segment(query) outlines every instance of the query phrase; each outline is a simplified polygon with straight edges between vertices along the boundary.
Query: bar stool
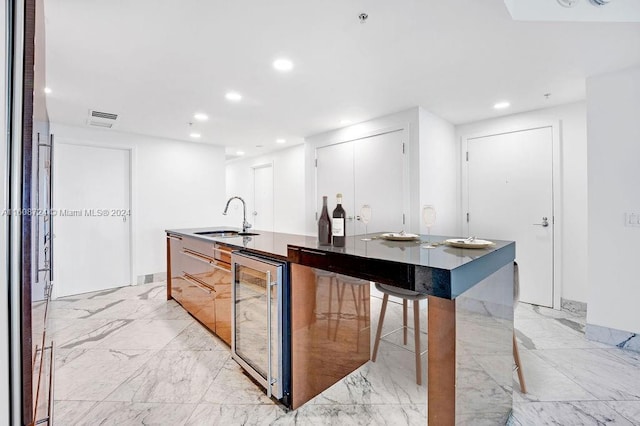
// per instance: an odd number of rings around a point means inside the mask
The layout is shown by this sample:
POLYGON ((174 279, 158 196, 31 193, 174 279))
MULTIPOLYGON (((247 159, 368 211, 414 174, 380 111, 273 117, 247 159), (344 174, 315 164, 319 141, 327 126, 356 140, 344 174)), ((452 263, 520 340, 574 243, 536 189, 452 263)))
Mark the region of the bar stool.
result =
POLYGON ((376 283, 375 288, 384 294, 375 340, 373 354, 371 359, 373 363, 376 361, 379 344, 381 339, 403 328, 403 344, 407 345, 407 331, 409 327, 407 325, 407 306, 409 300, 413 301, 414 319, 414 330, 416 374, 416 381, 418 385, 422 384, 422 379, 421 356, 428 351, 421 351, 420 336, 420 330, 419 301, 427 298, 428 295, 392 286, 376 283), (383 335, 381 334, 389 296, 397 297, 403 299, 403 326, 383 335))
MULTIPOLYGON (((526 387, 524 375, 522 369, 521 363, 515 331, 514 327, 513 336, 513 354, 519 381, 522 394, 526 394, 526 387)), ((518 265, 514 260, 514 312, 519 300, 519 269, 518 265)))

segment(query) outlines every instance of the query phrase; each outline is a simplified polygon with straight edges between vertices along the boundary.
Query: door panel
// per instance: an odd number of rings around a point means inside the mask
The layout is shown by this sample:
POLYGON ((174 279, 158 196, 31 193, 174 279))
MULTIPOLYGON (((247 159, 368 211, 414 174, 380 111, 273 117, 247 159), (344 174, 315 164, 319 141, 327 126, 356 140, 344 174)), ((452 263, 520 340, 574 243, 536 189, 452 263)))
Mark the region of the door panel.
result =
POLYGON ((468 140, 468 210, 470 215, 468 234, 480 238, 512 240, 516 241, 516 259, 520 266, 520 301, 552 307, 554 286, 553 279, 553 136, 551 127, 543 128, 490 136, 468 140), (547 218, 549 225, 545 227, 536 224, 543 223, 543 217, 547 218))
POLYGON ((274 226, 274 210, 273 187, 273 167, 270 165, 266 166, 253 168, 254 176, 254 204, 252 213, 253 221, 253 229, 260 230, 269 231, 273 232, 274 226))
MULTIPOLYGON (((343 206, 346 212, 347 217, 354 217, 354 153, 352 143, 349 142, 327 146, 317 149, 316 153, 317 157, 317 198, 316 203, 317 207, 316 211, 319 217, 322 210, 322 196, 328 196, 328 208, 330 218, 336 205, 336 193, 342 193, 343 197, 343 206)), ((354 235, 354 220, 346 220, 346 235, 354 235)))
MULTIPOLYGON (((359 216, 359 211, 363 204, 369 204, 372 208, 372 217, 367 227, 367 232, 399 232, 404 229, 403 218, 403 185, 404 159, 402 143, 402 132, 398 131, 355 141, 354 145, 355 205, 355 214, 359 216)), ((364 225, 358 221, 356 225, 356 235, 365 233, 364 225)))
POLYGON ((397 131, 319 148, 316 152, 317 164, 316 180, 317 188, 317 213, 320 214, 322 207, 322 195, 329 196, 329 210, 330 216, 335 205, 335 194, 339 192, 343 193, 343 204, 348 218, 346 231, 348 236, 364 234, 365 229, 363 224, 355 220, 363 203, 372 206, 372 218, 367 228, 367 232, 398 232, 404 229, 403 221, 405 190, 404 179, 404 158, 402 142, 403 131, 397 131))
POLYGON ((56 296, 63 296, 112 288, 131 284, 130 235, 130 216, 120 214, 130 210, 130 154, 128 150, 58 143, 54 152, 55 187, 54 191, 55 231, 56 296))

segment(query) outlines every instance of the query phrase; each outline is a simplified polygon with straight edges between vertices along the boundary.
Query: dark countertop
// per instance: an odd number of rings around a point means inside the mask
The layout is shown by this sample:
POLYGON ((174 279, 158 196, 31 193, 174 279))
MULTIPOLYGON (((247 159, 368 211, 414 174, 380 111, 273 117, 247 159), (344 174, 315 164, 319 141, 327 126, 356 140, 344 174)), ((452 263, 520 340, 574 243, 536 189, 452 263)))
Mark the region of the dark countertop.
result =
MULTIPOLYGON (((362 235, 347 237, 345 248, 318 245, 317 237, 252 230, 260 235, 245 237, 209 237, 196 233, 225 229, 235 229, 227 227, 213 227, 170 230, 165 232, 211 241, 292 262, 393 285, 412 290, 447 298, 454 298, 475 284, 515 259, 515 242, 494 240, 495 246, 484 249, 462 249, 441 245, 433 249, 422 249, 419 242, 401 242, 376 239, 369 241, 361 241, 362 235)), ((457 236, 432 236, 429 238, 433 243, 457 236)), ((368 237, 381 235, 374 233, 368 237)), ((426 236, 422 236, 422 240, 426 242, 426 236)))

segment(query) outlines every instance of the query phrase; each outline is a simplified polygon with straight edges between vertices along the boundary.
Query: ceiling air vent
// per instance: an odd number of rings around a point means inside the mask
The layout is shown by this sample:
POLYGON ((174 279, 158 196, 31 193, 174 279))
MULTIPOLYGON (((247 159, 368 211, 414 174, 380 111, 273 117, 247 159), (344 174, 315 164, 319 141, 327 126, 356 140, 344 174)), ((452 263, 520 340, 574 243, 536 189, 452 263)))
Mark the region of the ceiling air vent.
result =
POLYGON ((97 127, 106 128, 112 128, 116 122, 118 118, 118 114, 110 113, 101 111, 93 110, 89 110, 89 117, 87 121, 88 125, 97 127))

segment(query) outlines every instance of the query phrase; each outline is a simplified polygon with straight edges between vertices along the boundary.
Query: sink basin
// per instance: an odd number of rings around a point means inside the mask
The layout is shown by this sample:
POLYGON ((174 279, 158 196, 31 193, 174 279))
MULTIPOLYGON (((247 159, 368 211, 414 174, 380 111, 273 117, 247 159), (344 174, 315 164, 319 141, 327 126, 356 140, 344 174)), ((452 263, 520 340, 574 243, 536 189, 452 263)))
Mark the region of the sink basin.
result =
POLYGON ((214 237, 234 237, 239 235, 239 232, 234 230, 219 230, 215 231, 212 231, 196 232, 197 235, 200 235, 214 237))
POLYGON ((212 237, 228 237, 249 236, 253 236, 260 235, 257 233, 245 232, 241 232, 234 230, 218 230, 214 231, 210 231, 196 232, 197 235, 200 235, 212 237))

